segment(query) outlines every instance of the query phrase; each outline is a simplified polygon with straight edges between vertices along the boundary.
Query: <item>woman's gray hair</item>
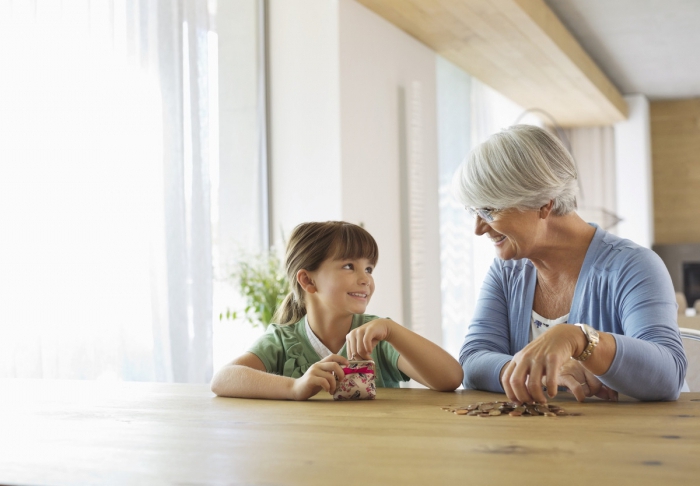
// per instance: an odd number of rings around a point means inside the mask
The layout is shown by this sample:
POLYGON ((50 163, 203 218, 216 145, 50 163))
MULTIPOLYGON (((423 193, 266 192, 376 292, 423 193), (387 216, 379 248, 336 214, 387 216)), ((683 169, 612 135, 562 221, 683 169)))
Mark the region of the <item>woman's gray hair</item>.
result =
POLYGON ((523 209, 537 209, 553 201, 553 214, 564 215, 577 209, 576 197, 578 190, 576 165, 572 157, 560 141, 545 130, 531 125, 515 125, 494 135, 473 149, 455 173, 452 182, 453 194, 464 206, 500 209, 512 208, 523 209))

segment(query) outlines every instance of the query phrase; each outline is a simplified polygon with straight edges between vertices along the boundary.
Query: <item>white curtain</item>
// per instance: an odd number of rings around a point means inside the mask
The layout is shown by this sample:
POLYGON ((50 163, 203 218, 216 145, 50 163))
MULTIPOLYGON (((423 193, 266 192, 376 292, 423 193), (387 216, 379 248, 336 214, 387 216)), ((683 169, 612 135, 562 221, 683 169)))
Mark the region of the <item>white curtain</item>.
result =
POLYGON ((487 272, 495 256, 494 249, 488 239, 474 235, 474 221, 460 204, 452 197, 450 185, 452 176, 471 148, 486 140, 489 136, 516 123, 527 123, 542 126, 541 121, 533 114, 523 115, 524 110, 519 106, 444 59, 438 57, 437 68, 439 158, 440 184, 440 214, 443 334, 443 346, 454 355, 458 354, 474 310, 474 306, 487 272))
POLYGON ((210 155, 210 47, 212 15, 206 0, 0 0, 0 277, 0 377, 104 379, 204 382, 211 378, 211 239, 209 162, 216 158, 210 155))
POLYGON ((616 183, 614 126, 602 126, 570 129, 564 130, 570 146, 571 153, 576 162, 579 175, 580 191, 577 201, 578 205, 578 214, 588 222, 593 222, 605 229, 614 232, 617 224, 620 220, 616 213, 616 183))

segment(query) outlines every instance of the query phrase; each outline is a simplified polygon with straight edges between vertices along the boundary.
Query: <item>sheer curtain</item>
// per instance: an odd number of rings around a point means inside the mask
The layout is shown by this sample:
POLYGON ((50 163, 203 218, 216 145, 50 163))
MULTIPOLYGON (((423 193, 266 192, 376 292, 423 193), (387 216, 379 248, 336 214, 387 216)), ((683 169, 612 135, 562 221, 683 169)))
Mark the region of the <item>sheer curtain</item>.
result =
MULTIPOLYGON (((443 347, 456 357, 463 342, 484 278, 495 257, 493 246, 486 237, 477 237, 474 233, 474 221, 453 197, 451 191, 452 176, 471 148, 486 140, 489 136, 514 124, 524 110, 518 105, 466 73, 445 59, 437 57, 438 122, 440 190, 440 220, 442 281, 443 347)), ((541 125, 536 115, 527 115, 518 122, 541 125)))
POLYGON ((0 66, 0 215, 0 377, 73 378, 202 382, 211 379, 211 323, 212 307, 210 191, 210 163, 216 162, 209 125, 215 90, 208 73, 215 66, 212 6, 205 0, 46 0, 20 1, 0 0, 0 66))

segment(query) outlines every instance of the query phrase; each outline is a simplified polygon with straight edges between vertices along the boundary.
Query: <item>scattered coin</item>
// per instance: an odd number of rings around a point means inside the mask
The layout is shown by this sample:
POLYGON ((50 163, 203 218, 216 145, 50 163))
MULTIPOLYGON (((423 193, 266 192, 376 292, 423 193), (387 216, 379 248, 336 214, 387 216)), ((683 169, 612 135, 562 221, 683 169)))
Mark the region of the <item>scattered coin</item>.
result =
POLYGON ((503 415, 514 417, 543 416, 547 417, 570 416, 578 416, 582 414, 567 412, 558 405, 542 404, 525 404, 517 405, 513 402, 496 401, 494 402, 479 402, 458 407, 451 406, 441 407, 444 411, 452 412, 457 415, 463 415, 485 417, 489 417, 503 415))

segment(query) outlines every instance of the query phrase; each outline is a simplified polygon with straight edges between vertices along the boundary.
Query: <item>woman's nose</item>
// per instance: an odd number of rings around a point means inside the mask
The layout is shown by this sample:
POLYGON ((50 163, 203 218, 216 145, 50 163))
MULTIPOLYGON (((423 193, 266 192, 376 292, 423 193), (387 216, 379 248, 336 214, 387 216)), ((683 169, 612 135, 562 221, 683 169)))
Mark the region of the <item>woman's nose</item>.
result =
POLYGON ((475 219, 475 229, 474 231, 477 236, 480 236, 484 234, 488 231, 489 227, 489 226, 481 217, 477 215, 475 219))

